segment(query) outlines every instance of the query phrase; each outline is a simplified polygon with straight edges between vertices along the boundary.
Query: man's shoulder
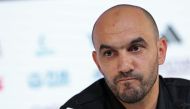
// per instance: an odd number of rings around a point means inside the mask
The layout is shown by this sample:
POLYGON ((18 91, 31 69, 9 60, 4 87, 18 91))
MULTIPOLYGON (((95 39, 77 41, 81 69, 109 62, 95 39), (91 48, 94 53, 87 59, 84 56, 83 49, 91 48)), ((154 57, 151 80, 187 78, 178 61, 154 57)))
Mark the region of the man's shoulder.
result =
POLYGON ((99 101, 102 101, 100 100, 104 98, 102 97, 104 92, 102 91, 104 91, 104 87, 105 83, 104 79, 101 79, 95 82, 91 85, 76 95, 74 96, 65 103, 60 109, 66 109, 70 107, 72 109, 72 108, 77 109, 78 109, 83 105, 88 104, 99 101))
POLYGON ((190 89, 190 80, 185 79, 181 78, 164 78, 164 80, 165 84, 169 87, 177 87, 175 88, 181 87, 179 88, 185 87, 186 89, 190 89))
POLYGON ((166 87, 171 97, 171 99, 174 103, 183 105, 187 105, 183 107, 189 106, 188 107, 190 106, 190 80, 179 78, 164 78, 163 81, 164 79, 164 84, 166 87))

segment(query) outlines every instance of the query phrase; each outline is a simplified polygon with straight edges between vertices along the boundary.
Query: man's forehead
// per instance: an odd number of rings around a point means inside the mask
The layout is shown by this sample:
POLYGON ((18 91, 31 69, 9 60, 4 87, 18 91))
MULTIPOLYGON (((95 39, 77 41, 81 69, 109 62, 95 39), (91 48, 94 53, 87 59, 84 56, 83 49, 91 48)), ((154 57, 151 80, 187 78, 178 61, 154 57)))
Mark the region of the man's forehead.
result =
POLYGON ((150 28, 150 26, 151 25, 147 24, 147 19, 144 15, 144 14, 141 10, 134 8, 131 9, 131 8, 122 9, 118 8, 114 8, 100 16, 94 26, 93 33, 92 33, 94 40, 96 37, 103 36, 100 34, 116 34, 120 33, 124 31, 140 31, 144 30, 148 28, 150 28))
MULTIPOLYGON (((95 46, 95 42, 99 41, 101 40, 99 39, 104 39, 105 35, 107 37, 110 34, 119 34, 123 32, 126 32, 126 34, 135 32, 138 34, 147 34, 144 36, 153 36, 154 38, 153 33, 155 36, 152 25, 145 15, 144 11, 139 7, 122 5, 121 6, 117 6, 113 8, 112 8, 105 12, 99 17, 94 26, 92 34, 92 39, 95 46), (104 34, 107 34, 107 36, 106 35, 104 34), (98 38, 99 40, 97 40, 98 38)), ((116 36, 118 35, 114 35, 116 36)))
POLYGON ((147 41, 150 36, 150 32, 146 32, 142 31, 139 29, 133 29, 133 28, 129 30, 129 29, 124 30, 120 32, 108 33, 102 33, 100 32, 93 35, 96 35, 94 41, 95 46, 97 43, 98 45, 102 43, 109 44, 119 45, 123 43, 126 44, 127 44, 136 39, 140 37, 144 40, 147 41))
POLYGON ((138 11, 135 9, 136 10, 132 9, 126 9, 122 10, 119 8, 120 9, 110 10, 110 12, 105 13, 101 16, 99 18, 96 23, 94 27, 94 31, 95 33, 98 32, 111 33, 115 33, 123 31, 128 27, 132 25, 138 25, 140 26, 143 22, 145 18, 142 11, 141 13, 139 9, 138 11))

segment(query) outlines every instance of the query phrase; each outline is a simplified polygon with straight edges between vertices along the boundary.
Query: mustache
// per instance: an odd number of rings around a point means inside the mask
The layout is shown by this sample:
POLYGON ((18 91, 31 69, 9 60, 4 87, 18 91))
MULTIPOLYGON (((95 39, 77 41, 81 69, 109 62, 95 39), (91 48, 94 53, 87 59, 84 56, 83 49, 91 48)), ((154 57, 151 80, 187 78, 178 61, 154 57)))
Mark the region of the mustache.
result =
POLYGON ((119 73, 113 80, 114 84, 117 84, 118 81, 124 78, 135 78, 137 80, 142 81, 143 77, 140 73, 135 72, 132 70, 130 70, 126 72, 119 72, 119 73))

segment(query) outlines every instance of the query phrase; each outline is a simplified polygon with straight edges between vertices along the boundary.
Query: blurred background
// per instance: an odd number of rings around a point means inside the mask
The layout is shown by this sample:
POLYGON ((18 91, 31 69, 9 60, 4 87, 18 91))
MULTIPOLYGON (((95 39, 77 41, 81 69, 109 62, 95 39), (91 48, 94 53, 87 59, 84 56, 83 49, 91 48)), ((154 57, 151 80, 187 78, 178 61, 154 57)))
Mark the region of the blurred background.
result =
POLYGON ((190 1, 186 0, 107 0, 38 0, 0 0, 0 109, 57 109, 71 97, 98 79, 102 77, 93 61, 91 57, 91 52, 94 50, 91 41, 91 33, 93 25, 98 16, 104 11, 114 5, 127 3, 143 7, 151 13, 157 22, 160 32, 160 36, 166 37, 168 41, 168 50, 165 64, 160 66, 160 74, 166 77, 178 77, 190 79, 190 32, 189 28, 190 24, 190 1))

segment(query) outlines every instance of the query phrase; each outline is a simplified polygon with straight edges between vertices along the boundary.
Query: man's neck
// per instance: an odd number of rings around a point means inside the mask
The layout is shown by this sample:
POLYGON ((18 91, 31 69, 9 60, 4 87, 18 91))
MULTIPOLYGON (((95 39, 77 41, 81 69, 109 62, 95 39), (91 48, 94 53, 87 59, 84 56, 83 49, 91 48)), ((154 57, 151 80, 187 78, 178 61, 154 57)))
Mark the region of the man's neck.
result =
POLYGON ((157 103, 159 92, 159 76, 158 76, 156 81, 152 88, 149 92, 143 99, 143 100, 140 101, 136 103, 132 104, 130 104, 122 102, 122 103, 126 109, 156 109, 157 103))

